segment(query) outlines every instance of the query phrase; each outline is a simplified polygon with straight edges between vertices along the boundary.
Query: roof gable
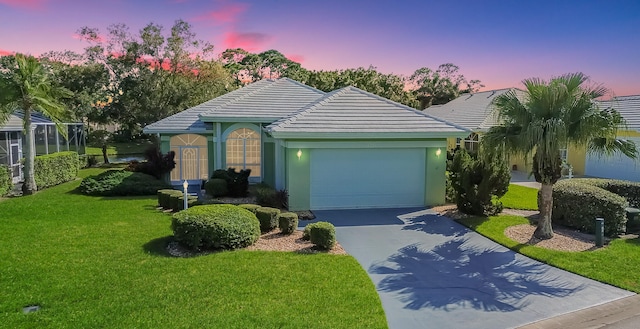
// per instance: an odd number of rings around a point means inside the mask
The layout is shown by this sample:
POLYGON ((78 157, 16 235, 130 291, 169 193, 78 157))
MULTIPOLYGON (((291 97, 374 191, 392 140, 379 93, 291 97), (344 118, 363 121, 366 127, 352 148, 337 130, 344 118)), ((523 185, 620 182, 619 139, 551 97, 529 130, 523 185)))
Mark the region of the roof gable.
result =
POLYGON ((358 133, 365 134, 419 134, 423 137, 428 138, 425 134, 439 134, 443 136, 448 134, 466 132, 463 128, 430 116, 425 113, 351 86, 331 92, 301 110, 268 126, 267 130, 271 132, 274 137, 284 137, 297 135, 304 136, 313 136, 307 134, 314 134, 330 136, 345 134, 355 137, 358 133))

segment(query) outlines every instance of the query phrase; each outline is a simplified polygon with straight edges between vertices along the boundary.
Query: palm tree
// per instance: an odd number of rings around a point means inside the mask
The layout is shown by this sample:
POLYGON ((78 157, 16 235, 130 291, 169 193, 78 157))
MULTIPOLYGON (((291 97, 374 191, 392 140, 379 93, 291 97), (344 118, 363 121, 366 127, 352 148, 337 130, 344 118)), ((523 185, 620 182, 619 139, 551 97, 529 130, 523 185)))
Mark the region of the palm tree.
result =
POLYGON ((58 86, 52 81, 51 77, 39 61, 34 57, 16 53, 14 60, 5 60, 0 72, 0 113, 9 114, 21 109, 23 113, 23 124, 25 139, 25 157, 23 194, 33 194, 37 189, 34 176, 34 164, 35 152, 31 116, 33 111, 39 112, 53 121, 56 125, 57 130, 67 139, 67 131, 61 121, 69 117, 68 109, 59 101, 71 96, 71 92, 64 88, 58 86))
POLYGON ((537 78, 523 80, 525 88, 524 96, 520 97, 513 90, 497 97, 494 101, 494 105, 503 124, 491 128, 484 136, 483 143, 494 149, 501 149, 507 154, 524 156, 534 153, 533 162, 533 174, 537 182, 541 183, 538 198, 539 202, 540 218, 534 236, 541 239, 547 239, 553 236, 551 223, 553 186, 561 176, 561 166, 560 149, 569 145, 586 147, 589 152, 604 155, 610 155, 616 152, 620 152, 631 158, 637 158, 638 150, 633 142, 617 138, 617 131, 624 126, 625 122, 621 115, 613 109, 600 109, 593 100, 607 94, 607 89, 600 86, 594 87, 585 85, 588 79, 583 73, 573 73, 554 78, 548 82, 537 78))

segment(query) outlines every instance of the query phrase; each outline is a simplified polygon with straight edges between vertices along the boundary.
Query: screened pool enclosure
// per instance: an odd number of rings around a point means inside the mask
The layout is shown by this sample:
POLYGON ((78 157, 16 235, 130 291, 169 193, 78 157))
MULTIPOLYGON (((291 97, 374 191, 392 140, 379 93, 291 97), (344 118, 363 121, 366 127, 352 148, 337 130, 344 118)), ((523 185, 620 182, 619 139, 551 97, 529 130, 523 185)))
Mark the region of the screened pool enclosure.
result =
MULTIPOLYGON (((85 137, 82 123, 65 123, 64 126, 69 134, 67 139, 58 132, 54 123, 45 117, 37 113, 31 115, 36 155, 41 155, 64 151, 74 151, 80 154, 85 154, 85 137)), ((4 164, 9 166, 11 170, 14 183, 19 181, 23 178, 21 161, 25 147, 25 140, 23 132, 23 112, 17 112, 10 116, 7 122, 0 126, 0 164, 4 164)))

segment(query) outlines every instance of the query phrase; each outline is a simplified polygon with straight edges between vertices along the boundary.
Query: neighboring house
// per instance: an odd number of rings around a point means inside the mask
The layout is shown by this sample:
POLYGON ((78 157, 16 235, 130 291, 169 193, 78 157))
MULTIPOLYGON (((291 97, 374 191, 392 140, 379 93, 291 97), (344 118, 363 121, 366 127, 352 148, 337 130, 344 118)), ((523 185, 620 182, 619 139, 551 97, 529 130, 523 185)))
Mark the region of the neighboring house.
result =
MULTIPOLYGON (((425 113, 463 127, 473 132, 464 139, 448 138, 448 149, 452 149, 458 146, 471 150, 477 149, 478 143, 483 133, 493 126, 498 125, 497 114, 492 105, 494 99, 510 90, 514 90, 519 94, 524 95, 524 91, 514 88, 509 88, 462 95, 448 103, 443 105, 432 106, 424 110, 425 113)), ((584 147, 569 146, 568 148, 561 150, 561 156, 565 162, 571 166, 573 175, 582 175, 640 181, 638 162, 621 155, 600 158, 594 155, 588 155, 584 147)), ((614 108, 627 120, 628 128, 620 132, 620 137, 631 138, 640 146, 640 95, 617 97, 608 101, 596 101, 601 108, 614 108)), ((515 170, 530 172, 531 168, 531 156, 523 157, 511 156, 509 160, 510 167, 515 170)))
POLYGON ((196 181, 208 178, 213 170, 222 168, 251 169, 251 182, 264 182, 278 189, 286 189, 289 194, 289 206, 291 210, 424 206, 444 203, 445 190, 446 138, 464 137, 469 134, 467 130, 408 107, 353 87, 348 87, 326 93, 287 78, 275 80, 261 80, 144 127, 144 133, 159 134, 162 152, 176 151, 176 167, 170 174, 171 183, 178 186, 183 180, 196 181))
MULTIPOLYGON (((598 177, 629 180, 634 181, 640 181, 640 160, 634 160, 620 154, 609 157, 600 157, 596 155, 587 154, 584 161, 585 175, 598 177)), ((627 127, 619 133, 619 137, 625 138, 635 142, 638 148, 640 148, 640 95, 632 95, 616 97, 610 100, 597 102, 601 108, 612 108, 618 111, 626 120, 627 127)))
MULTIPOLYGON (((82 123, 65 123, 68 133, 68 140, 59 134, 54 123, 49 119, 38 113, 32 113, 31 117, 34 134, 34 139, 36 155, 48 154, 63 151, 75 151, 81 154, 85 154, 85 143, 84 132, 82 123)), ((24 143, 23 124, 24 115, 20 110, 9 116, 9 120, 0 126, 0 164, 8 165, 12 169, 13 182, 16 183, 21 180, 23 176, 21 160, 23 156, 24 143)))

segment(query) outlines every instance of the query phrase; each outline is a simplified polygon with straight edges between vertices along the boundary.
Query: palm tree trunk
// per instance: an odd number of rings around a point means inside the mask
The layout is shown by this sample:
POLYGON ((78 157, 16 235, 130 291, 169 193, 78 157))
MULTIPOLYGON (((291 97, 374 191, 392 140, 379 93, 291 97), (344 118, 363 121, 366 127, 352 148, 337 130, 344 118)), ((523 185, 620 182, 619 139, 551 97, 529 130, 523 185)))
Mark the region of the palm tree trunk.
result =
POLYGON ((23 192, 23 195, 29 195, 34 194, 37 190, 34 174, 34 160, 35 156, 34 151, 34 146, 32 126, 31 117, 31 110, 27 107, 23 108, 24 114, 24 119, 25 149, 24 155, 25 159, 24 170, 24 184, 22 188, 23 192))
POLYGON ((539 199, 539 204, 540 216, 537 227, 534 233, 534 237, 541 239, 550 239, 553 235, 551 216, 552 212, 553 201, 552 194, 553 188, 553 184, 542 183, 539 193, 540 193, 539 199))

